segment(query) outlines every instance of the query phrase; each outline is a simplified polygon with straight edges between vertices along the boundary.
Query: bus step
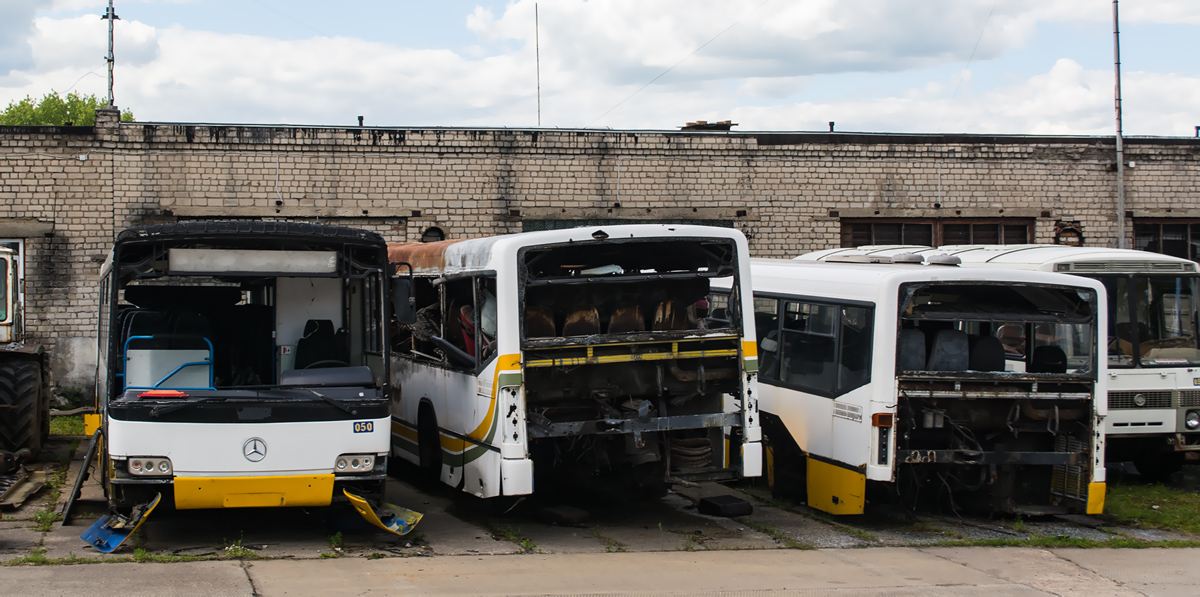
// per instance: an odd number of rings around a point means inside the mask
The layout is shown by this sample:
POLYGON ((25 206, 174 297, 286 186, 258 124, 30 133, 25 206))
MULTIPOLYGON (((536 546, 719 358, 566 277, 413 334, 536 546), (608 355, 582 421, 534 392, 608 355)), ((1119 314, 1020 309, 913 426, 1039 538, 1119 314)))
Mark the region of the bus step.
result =
POLYGON ((122 545, 141 525, 158 504, 161 498, 160 492, 147 504, 141 504, 134 507, 128 517, 116 513, 104 515, 99 519, 79 537, 103 553, 112 553, 122 545))
POLYGON ((420 513, 388 503, 382 503, 378 510, 372 507, 366 500, 343 489, 344 493, 354 508, 362 517, 373 525, 394 534, 402 536, 410 532, 424 516, 420 513))

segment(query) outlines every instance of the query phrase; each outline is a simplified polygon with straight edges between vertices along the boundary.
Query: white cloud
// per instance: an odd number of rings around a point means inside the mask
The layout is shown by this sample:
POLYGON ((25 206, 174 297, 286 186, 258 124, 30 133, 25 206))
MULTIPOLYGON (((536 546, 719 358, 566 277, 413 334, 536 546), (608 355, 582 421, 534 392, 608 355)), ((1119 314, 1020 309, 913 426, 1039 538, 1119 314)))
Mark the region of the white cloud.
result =
MULTIPOLYGON (((1091 0, 906 0, 809 0, 805 2, 686 0, 539 1, 543 124, 548 125, 670 129, 696 119, 736 121, 742 130, 824 130, 831 119, 841 130, 1112 134, 1111 71, 1087 71, 1071 60, 1060 60, 1042 73, 1005 73, 1004 85, 988 90, 975 89, 965 63, 974 50, 973 64, 998 57, 1031 41, 1040 21, 1111 19, 1111 3, 1091 0), (855 76, 844 73, 891 73, 892 86, 860 84, 860 92, 818 102, 804 97, 819 88, 825 98, 839 77, 855 76), (613 110, 649 81, 677 63, 672 72, 613 110), (687 56, 724 31, 694 56, 687 56)), ((507 5, 499 16, 480 6, 462 19, 480 42, 460 50, 408 48, 349 37, 319 37, 291 40, 191 30, 178 26, 157 29, 131 18, 117 23, 115 97, 141 120, 321 124, 353 123, 360 113, 369 125, 530 126, 536 124, 533 1, 521 0, 507 5)), ((32 28, 23 38, 32 53, 5 78, 0 67, 0 103, 68 87, 81 77, 79 92, 104 94, 103 74, 107 24, 90 14, 69 18, 24 17, 32 28)), ((1148 73, 1125 73, 1129 133, 1188 134, 1200 118, 1189 102, 1200 88, 1200 79, 1148 73)), ((1200 5, 1169 0, 1144 3, 1179 23, 1200 18, 1200 5)), ((1128 19, 1159 18, 1135 5, 1128 19)), ((57 0, 91 6, 89 0, 57 0)))

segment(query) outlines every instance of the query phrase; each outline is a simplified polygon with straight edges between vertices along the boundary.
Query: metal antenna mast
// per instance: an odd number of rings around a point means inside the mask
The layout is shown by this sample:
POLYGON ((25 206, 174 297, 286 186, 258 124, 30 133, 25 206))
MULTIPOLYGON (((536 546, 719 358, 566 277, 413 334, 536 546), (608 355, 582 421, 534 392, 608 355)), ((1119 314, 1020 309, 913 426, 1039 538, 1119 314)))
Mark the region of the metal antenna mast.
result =
POLYGON ((114 106, 113 83, 113 71, 115 59, 114 54, 114 21, 120 18, 115 14, 113 6, 113 0, 109 0, 106 13, 101 18, 108 21, 108 54, 106 58, 108 70, 108 106, 114 106))
POLYGON ((537 77, 537 118, 538 126, 541 127, 540 110, 540 38, 538 28, 538 6, 535 2, 535 54, 537 77))
POLYGON ((1124 162, 1120 63, 1118 16, 1118 0, 1113 0, 1114 57, 1115 73, 1116 154, 1117 216, 1118 248, 1123 249, 1129 248, 1126 236, 1125 213, 1125 193, 1123 177, 1124 162))

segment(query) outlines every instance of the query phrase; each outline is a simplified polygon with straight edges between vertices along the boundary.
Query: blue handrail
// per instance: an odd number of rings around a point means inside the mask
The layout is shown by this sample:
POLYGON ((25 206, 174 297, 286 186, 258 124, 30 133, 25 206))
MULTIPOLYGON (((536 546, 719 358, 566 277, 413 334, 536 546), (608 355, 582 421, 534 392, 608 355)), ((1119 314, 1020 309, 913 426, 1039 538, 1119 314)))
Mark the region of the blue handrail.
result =
MULTIPOLYGON (((208 347, 208 359, 204 361, 198 361, 181 364, 151 387, 139 386, 126 386, 125 389, 153 389, 160 388, 162 384, 185 368, 195 366, 207 366, 209 374, 209 387, 172 388, 184 390, 216 390, 214 383, 214 374, 213 359, 214 347, 209 339, 201 336, 208 347)), ((123 356, 125 363, 125 370, 128 371, 128 363, 129 359, 128 352, 130 342, 134 340, 152 340, 156 337, 149 335, 142 336, 131 336, 125 342, 123 348, 123 356)))

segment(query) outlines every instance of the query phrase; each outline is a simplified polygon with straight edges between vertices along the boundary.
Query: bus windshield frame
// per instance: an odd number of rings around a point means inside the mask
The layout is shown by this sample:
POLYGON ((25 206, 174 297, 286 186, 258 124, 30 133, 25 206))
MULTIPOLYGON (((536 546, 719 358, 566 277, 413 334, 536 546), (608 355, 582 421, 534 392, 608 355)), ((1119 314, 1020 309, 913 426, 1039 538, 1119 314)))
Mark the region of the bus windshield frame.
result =
POLYGON ((1136 273, 1132 274, 1095 276, 1105 285, 1110 297, 1108 308, 1109 326, 1108 351, 1110 368, 1135 368, 1184 367, 1200 365, 1200 330, 1196 327, 1200 305, 1195 297, 1200 297, 1200 275, 1147 274, 1136 273), (1135 356, 1133 349, 1135 345, 1139 347, 1135 356))

